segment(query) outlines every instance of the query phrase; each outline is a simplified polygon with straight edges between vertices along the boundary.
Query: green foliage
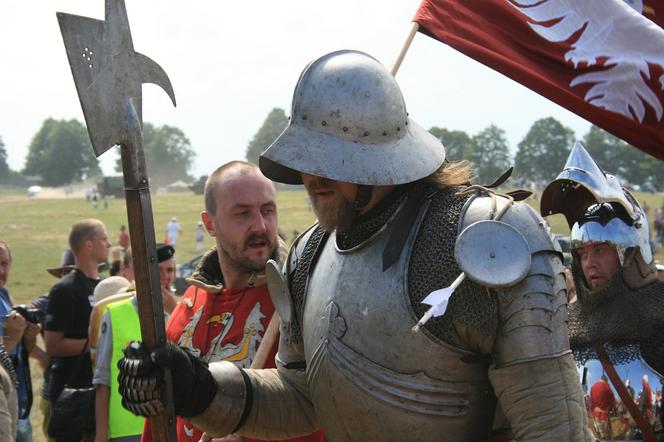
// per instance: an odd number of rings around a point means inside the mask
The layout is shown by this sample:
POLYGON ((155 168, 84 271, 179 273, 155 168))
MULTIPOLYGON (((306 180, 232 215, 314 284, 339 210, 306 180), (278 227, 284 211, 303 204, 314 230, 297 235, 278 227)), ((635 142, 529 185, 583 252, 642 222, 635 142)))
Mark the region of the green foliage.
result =
POLYGON ((535 121, 526 136, 519 144, 515 159, 515 175, 532 180, 553 180, 563 168, 574 141, 574 132, 553 118, 549 117, 535 121))
POLYGON ((55 120, 51 118, 45 120, 38 132, 34 136, 30 145, 23 174, 39 176, 42 180, 42 184, 48 186, 61 186, 91 176, 95 176, 101 173, 97 160, 93 152, 85 127, 78 120, 55 120))
POLYGON ((509 149, 505 135, 505 131, 494 125, 491 125, 473 137, 473 141, 475 148, 468 158, 474 165, 480 183, 485 184, 491 183, 510 167, 510 158, 509 149))
POLYGON ((256 133, 247 147, 246 154, 246 160, 258 165, 258 159, 261 153, 268 148, 277 137, 281 134, 288 124, 288 120, 283 109, 277 108, 273 108, 258 131, 256 133))
POLYGON ((466 132, 457 130, 450 130, 443 128, 433 127, 428 131, 442 142, 445 148, 446 154, 446 158, 450 161, 456 161, 464 159, 469 159, 475 149, 474 141, 466 132))
MULTIPOLYGON (((143 139, 145 159, 151 187, 155 188, 166 185, 178 180, 192 181, 189 173, 196 155, 189 140, 181 129, 167 125, 156 127, 150 123, 143 123, 143 139)), ((121 158, 117 158, 116 171, 122 172, 121 158)))
POLYGON ((631 184, 636 184, 640 185, 649 184, 660 190, 664 188, 664 164, 659 160, 644 153, 598 127, 592 125, 582 142, 584 146, 599 165, 609 173, 618 176, 621 180, 631 184))
POLYGON ((3 181, 8 174, 10 169, 7 162, 7 152, 4 144, 0 136, 0 180, 3 181))
POLYGON ((4 144, 0 136, 0 184, 4 185, 19 186, 25 185, 26 181, 23 175, 16 171, 12 170, 9 166, 7 162, 7 152, 4 144))

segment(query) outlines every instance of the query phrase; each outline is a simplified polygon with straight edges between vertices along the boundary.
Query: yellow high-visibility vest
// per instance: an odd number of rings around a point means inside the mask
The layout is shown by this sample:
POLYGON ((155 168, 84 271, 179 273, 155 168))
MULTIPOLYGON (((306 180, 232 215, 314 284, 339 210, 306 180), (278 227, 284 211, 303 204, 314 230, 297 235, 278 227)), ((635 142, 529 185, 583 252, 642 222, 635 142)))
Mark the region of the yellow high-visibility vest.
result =
POLYGON ((141 335, 139 318, 132 302, 133 297, 109 304, 107 308, 109 313, 113 340, 110 368, 110 383, 108 429, 108 438, 115 438, 142 434, 144 425, 144 418, 133 414, 124 408, 121 403, 122 398, 118 390, 118 372, 117 363, 123 356, 123 350, 130 341, 141 341, 141 335))

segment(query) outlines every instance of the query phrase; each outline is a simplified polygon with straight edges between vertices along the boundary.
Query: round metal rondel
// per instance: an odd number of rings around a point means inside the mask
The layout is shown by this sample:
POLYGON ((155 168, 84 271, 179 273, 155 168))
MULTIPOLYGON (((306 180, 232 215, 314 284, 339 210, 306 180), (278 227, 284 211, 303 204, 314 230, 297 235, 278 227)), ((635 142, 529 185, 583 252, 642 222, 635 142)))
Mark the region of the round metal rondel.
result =
POLYGON ((531 253, 524 236, 513 227, 501 221, 486 220, 474 223, 463 230, 456 241, 455 250, 455 259, 468 278, 481 285, 498 288, 511 286, 522 280, 526 276, 531 265, 531 253))

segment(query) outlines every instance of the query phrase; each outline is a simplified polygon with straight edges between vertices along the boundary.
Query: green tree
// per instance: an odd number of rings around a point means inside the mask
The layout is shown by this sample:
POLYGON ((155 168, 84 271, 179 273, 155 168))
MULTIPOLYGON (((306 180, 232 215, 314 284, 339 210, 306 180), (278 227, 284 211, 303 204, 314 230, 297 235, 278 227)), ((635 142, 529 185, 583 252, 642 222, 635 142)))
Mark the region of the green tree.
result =
MULTIPOLYGON (((189 140, 181 129, 167 125, 156 127, 150 123, 143 123, 143 141, 146 164, 151 186, 158 187, 166 185, 178 180, 189 181, 193 179, 189 174, 195 157, 195 153, 189 140)), ((122 172, 121 158, 117 158, 116 171, 122 172)))
POLYGON ((93 152, 85 127, 78 120, 55 120, 51 118, 45 120, 42 126, 32 139, 29 149, 24 170, 24 175, 33 175, 41 177, 43 184, 49 186, 58 186, 70 183, 91 176, 95 176, 101 173, 97 160, 93 152))
POLYGON ((664 188, 664 167, 661 161, 644 153, 618 138, 598 127, 593 125, 583 139, 583 143, 590 154, 600 166, 608 172, 619 177, 623 182, 640 185, 650 184, 659 189, 664 188))
POLYGON ((574 141, 575 133, 554 118, 550 117, 535 121, 525 137, 518 145, 518 149, 515 158, 515 172, 517 176, 534 180, 553 180, 562 169, 568 156, 574 141))
POLYGON ((257 165, 260 154, 270 146, 273 142, 283 131, 287 126, 288 120, 283 109, 277 108, 273 108, 266 118, 262 125, 256 133, 248 145, 246 151, 246 160, 257 165))
POLYGON ((451 161, 456 161, 470 158, 475 148, 473 140, 466 132, 457 130, 450 130, 443 128, 433 127, 428 131, 441 141, 445 148, 446 154, 446 158, 451 161))
POLYGON ((473 141, 475 148, 468 159, 473 163, 480 183, 485 184, 491 183, 510 167, 510 158, 509 149, 505 135, 505 131, 494 125, 491 125, 474 136, 473 141))
POLYGON ((0 136, 0 180, 5 183, 5 177, 9 176, 8 175, 10 170, 7 161, 7 152, 4 144, 0 136))

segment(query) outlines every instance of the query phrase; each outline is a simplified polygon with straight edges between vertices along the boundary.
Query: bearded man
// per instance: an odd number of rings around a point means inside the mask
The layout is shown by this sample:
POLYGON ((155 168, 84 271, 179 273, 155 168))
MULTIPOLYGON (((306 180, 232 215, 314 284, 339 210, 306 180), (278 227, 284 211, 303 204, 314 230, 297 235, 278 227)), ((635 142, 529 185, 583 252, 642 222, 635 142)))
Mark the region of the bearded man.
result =
MULTIPOLYGON (((189 413, 193 422, 215 435, 231 432, 265 438, 289 437, 322 426, 329 441, 488 440, 494 429, 510 427, 516 440, 587 440, 581 390, 567 341, 565 283, 560 253, 538 215, 527 206, 485 190, 468 187, 470 172, 466 165, 446 162, 444 146, 408 117, 402 94, 390 73, 371 56, 357 51, 340 51, 323 56, 307 66, 295 87, 290 125, 260 158, 260 168, 267 177, 286 184, 304 183, 319 221, 296 241, 284 268, 281 290, 278 275, 269 280, 282 323, 276 370, 243 370, 226 363, 210 364, 209 371, 173 346, 154 351, 154 364, 137 345, 129 349, 123 362, 122 382, 127 405, 146 414, 160 403, 132 386, 158 377, 162 365, 187 374, 192 381, 185 397, 176 396, 176 413, 189 413), (523 272, 502 287, 482 285, 467 277, 451 297, 445 314, 430 320, 414 335, 411 330, 428 308, 421 303, 432 292, 451 285, 462 273, 453 253, 458 233, 477 222, 499 223, 493 217, 500 217, 501 228, 516 232, 524 243, 523 272), (278 410, 268 405, 279 402, 278 410)), ((494 268, 496 276, 505 273, 512 263, 505 259, 494 268)))
MULTIPOLYGON (((274 311, 265 280, 265 265, 269 258, 282 262, 287 254, 277 235, 277 211, 275 186, 253 164, 241 161, 232 161, 217 168, 208 178, 204 188, 205 210, 201 212, 201 219, 207 231, 215 240, 215 246, 205 253, 191 277, 187 281, 190 285, 170 316, 166 326, 166 333, 169 341, 188 351, 190 355, 205 364, 226 360, 237 368, 248 368, 252 363, 274 311)), ((203 432, 187 419, 178 418, 176 427, 179 442, 198 442, 203 432)), ((150 440, 151 431, 148 423, 142 437, 144 441, 150 440)), ((322 435, 318 433, 302 441, 322 441, 322 435)), ((268 367, 273 367, 276 348, 271 350, 268 367)), ((227 440, 237 441, 243 438, 233 436, 227 440)))
MULTIPOLYGON (((658 280, 649 239, 648 220, 638 202, 629 191, 622 188, 615 177, 603 171, 580 143, 575 143, 563 171, 543 192, 541 207, 543 216, 562 212, 571 228, 572 270, 578 300, 570 306, 570 342, 576 361, 590 377, 589 382, 596 382, 602 373, 614 370, 618 376, 615 381, 611 378, 614 390, 623 397, 623 403, 632 401, 632 396, 624 386, 624 379, 637 386, 642 378, 661 379, 664 372, 664 283, 658 280)), ((638 417, 632 415, 632 432, 646 433, 638 424, 638 417)), ((634 408, 648 425, 652 424, 649 414, 634 408)))

